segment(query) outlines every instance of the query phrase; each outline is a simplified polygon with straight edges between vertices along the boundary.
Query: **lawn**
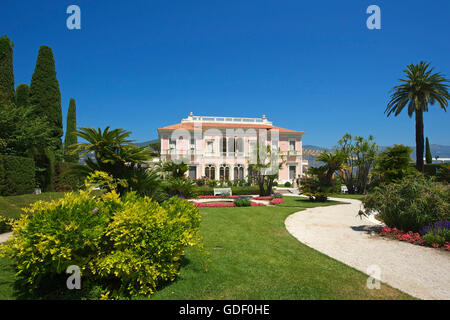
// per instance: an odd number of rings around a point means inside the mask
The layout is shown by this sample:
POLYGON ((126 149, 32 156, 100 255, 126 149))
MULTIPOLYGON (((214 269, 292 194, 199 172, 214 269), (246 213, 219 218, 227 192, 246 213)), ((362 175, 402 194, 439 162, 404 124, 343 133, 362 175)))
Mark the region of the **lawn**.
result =
POLYGON ((360 194, 343 194, 337 193, 335 194, 330 194, 330 197, 339 198, 344 198, 350 199, 363 200, 365 196, 366 195, 360 194))
MULTIPOLYGON (((182 270, 177 280, 159 289, 151 299, 334 299, 410 299, 411 297, 397 290, 383 284, 380 290, 370 290, 366 288, 367 276, 362 273, 302 244, 287 232, 284 222, 287 216, 304 208, 321 205, 299 197, 287 197, 286 205, 292 203, 296 205, 291 207, 285 206, 213 208, 201 208, 202 218, 201 234, 204 238, 205 249, 210 253, 207 265, 208 272, 205 272, 204 257, 196 248, 188 248, 182 264, 182 270)), ((8 260, 0 258, 0 299, 16 299, 13 291, 14 273, 8 260)), ((322 205, 331 205, 337 202, 328 202, 322 205)))
MULTIPOLYGON (((208 273, 203 270, 199 252, 189 247, 179 279, 160 290, 151 298, 156 299, 410 299, 410 296, 383 284, 380 290, 370 290, 366 288, 367 275, 316 251, 301 243, 287 232, 284 221, 289 215, 302 209, 298 207, 269 207, 201 208, 203 218, 201 232, 204 238, 205 247, 210 253, 211 260, 208 264, 208 273)), ((298 206, 317 206, 318 204, 300 200, 298 206)), ((297 197, 291 197, 293 202, 297 197)))
POLYGON ((307 208, 311 208, 321 206, 325 206, 341 204, 345 203, 346 202, 332 201, 330 200, 326 202, 313 202, 309 200, 310 199, 306 197, 288 196, 283 196, 284 202, 276 206, 279 207, 286 207, 307 208))
POLYGON ((47 193, 43 193, 38 195, 30 194, 16 196, 0 197, 0 215, 7 216, 5 217, 15 218, 19 217, 22 212, 21 208, 26 207, 35 202, 40 200, 44 201, 48 201, 60 198, 65 194, 61 192, 49 192, 47 193))

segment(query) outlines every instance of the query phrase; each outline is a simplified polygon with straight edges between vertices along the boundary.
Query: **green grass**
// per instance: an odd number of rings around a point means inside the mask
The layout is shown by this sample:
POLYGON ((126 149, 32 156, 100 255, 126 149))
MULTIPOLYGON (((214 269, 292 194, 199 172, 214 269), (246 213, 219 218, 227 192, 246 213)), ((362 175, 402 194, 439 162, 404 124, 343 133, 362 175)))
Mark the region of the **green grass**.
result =
POLYGON ((361 194, 343 194, 337 193, 335 194, 331 194, 330 197, 338 198, 362 200, 364 199, 365 195, 361 194))
POLYGON ((38 195, 30 194, 16 196, 0 197, 0 215, 2 215, 11 218, 18 218, 23 211, 21 209, 26 207, 35 202, 40 200, 47 201, 57 199, 62 197, 65 194, 61 192, 50 192, 44 193, 38 195))
MULTIPOLYGON (((210 261, 206 264, 208 272, 205 272, 205 257, 195 248, 187 248, 181 271, 177 280, 161 288, 153 295, 151 299, 410 299, 410 296, 383 284, 380 290, 370 290, 366 288, 367 275, 314 250, 301 243, 287 232, 284 223, 287 216, 304 208, 322 205, 290 197, 285 204, 293 203, 297 206, 290 207, 274 206, 266 207, 201 208, 202 218, 201 234, 204 238, 205 249, 210 253, 210 261)), ((16 299, 14 291, 14 273, 9 260, 2 258, 0 262, 0 299, 16 299)), ((330 205, 336 202, 328 202, 324 205, 330 205)))
MULTIPOLYGON (((203 218, 201 232, 203 236, 206 250, 210 252, 210 261, 207 265, 208 272, 205 272, 200 253, 191 247, 187 250, 180 276, 176 281, 156 292, 152 299, 410 299, 410 296, 383 284, 380 290, 370 290, 366 288, 367 275, 314 250, 301 243, 287 232, 284 221, 291 213, 299 211, 298 207, 265 207, 201 208, 203 218)), ((306 206, 304 202, 299 203, 306 206)))
POLYGON ((330 201, 322 202, 315 202, 309 201, 309 198, 303 197, 289 196, 285 196, 283 197, 284 201, 283 203, 277 205, 277 207, 286 207, 307 208, 311 208, 321 206, 326 206, 339 204, 343 204, 345 202, 334 201, 328 200, 330 201))

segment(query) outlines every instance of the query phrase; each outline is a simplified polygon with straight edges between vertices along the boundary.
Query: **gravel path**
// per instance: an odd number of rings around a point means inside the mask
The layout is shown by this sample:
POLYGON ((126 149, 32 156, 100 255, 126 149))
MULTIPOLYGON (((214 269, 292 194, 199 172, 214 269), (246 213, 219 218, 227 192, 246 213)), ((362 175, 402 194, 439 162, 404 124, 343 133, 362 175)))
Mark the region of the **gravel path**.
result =
POLYGON ((375 265, 379 267, 381 281, 415 297, 423 299, 450 299, 450 253, 431 248, 419 246, 395 240, 385 239, 370 233, 377 224, 373 219, 361 219, 356 216, 361 206, 361 201, 357 200, 331 198, 335 200, 348 202, 351 204, 312 208, 292 214, 286 219, 285 224, 288 231, 301 242, 327 255, 367 274, 369 266, 375 265))
POLYGON ((0 243, 6 242, 12 234, 12 232, 10 232, 6 233, 0 234, 0 243))

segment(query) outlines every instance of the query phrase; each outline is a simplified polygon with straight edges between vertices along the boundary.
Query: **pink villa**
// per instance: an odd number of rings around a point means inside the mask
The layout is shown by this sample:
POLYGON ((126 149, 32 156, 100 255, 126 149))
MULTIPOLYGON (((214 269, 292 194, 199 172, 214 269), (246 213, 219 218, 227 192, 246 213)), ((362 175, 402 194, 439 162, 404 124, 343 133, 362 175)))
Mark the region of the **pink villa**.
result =
POLYGON ((309 162, 302 160, 302 137, 305 132, 286 129, 274 126, 264 115, 260 118, 194 116, 191 111, 189 116, 179 123, 158 129, 158 134, 161 144, 161 161, 176 160, 189 164, 188 175, 194 179, 206 178, 218 180, 227 180, 246 179, 249 173, 249 165, 256 156, 257 144, 263 139, 272 146, 273 150, 279 150, 273 161, 284 162, 279 172, 278 184, 288 182, 295 183, 297 178, 302 175, 309 162))

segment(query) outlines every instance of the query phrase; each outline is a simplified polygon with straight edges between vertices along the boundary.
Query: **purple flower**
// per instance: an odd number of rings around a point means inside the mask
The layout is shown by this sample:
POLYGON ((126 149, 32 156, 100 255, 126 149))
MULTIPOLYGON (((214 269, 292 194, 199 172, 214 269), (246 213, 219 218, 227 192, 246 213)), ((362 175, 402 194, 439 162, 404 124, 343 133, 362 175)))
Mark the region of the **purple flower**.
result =
POLYGON ((446 230, 450 230, 450 221, 438 221, 433 225, 424 226, 419 232, 422 236, 423 235, 430 232, 436 233, 435 232, 446 230))
POLYGON ((93 214, 94 212, 94 214, 98 212, 99 209, 98 208, 94 208, 92 211, 93 214))

